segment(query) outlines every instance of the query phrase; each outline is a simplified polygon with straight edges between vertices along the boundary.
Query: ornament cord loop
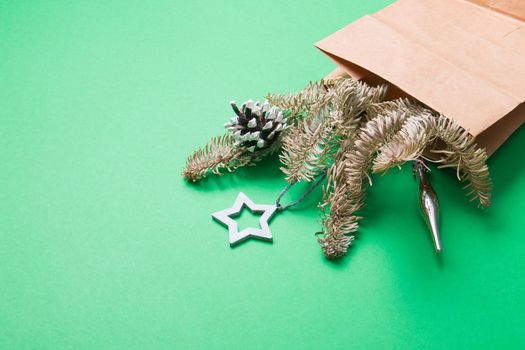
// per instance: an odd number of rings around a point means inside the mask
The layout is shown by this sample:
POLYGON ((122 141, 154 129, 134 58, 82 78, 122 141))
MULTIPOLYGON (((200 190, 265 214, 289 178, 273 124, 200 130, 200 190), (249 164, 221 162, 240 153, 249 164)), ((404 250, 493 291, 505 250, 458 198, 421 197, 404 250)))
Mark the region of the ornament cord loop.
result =
POLYGON ((277 211, 281 212, 291 208, 301 203, 315 188, 319 186, 326 177, 328 172, 324 172, 312 186, 310 186, 300 198, 289 205, 283 206, 280 202, 282 198, 286 193, 294 184, 288 184, 280 193, 276 201, 276 203, 277 211))

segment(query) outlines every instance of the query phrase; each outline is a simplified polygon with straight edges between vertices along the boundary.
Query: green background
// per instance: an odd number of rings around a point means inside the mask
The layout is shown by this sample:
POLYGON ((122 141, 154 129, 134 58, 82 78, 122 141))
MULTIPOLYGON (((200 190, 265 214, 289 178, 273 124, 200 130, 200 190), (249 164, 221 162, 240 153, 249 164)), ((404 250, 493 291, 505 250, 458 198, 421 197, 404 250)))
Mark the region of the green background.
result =
MULTIPOLYGON (((212 221, 210 213, 230 206, 240 190, 259 203, 271 203, 285 184, 276 157, 237 173, 190 186, 179 176, 188 153, 222 131, 222 125, 232 114, 228 102, 301 89, 306 82, 323 77, 334 65, 311 45, 353 20, 384 7, 391 1, 226 1, 121 1, 1 1, 0 11, 0 349, 341 349, 345 348, 460 349, 523 348, 525 312, 525 221, 522 202, 525 195, 525 167, 522 160, 525 130, 519 130, 489 161, 495 186, 493 206, 486 211, 469 204, 452 172, 433 171, 432 178, 441 202, 443 255, 437 257, 416 205, 416 187, 409 166, 375 179, 357 241, 347 257, 335 263, 325 260, 313 236, 319 227, 318 211, 319 189, 295 210, 276 217, 272 223, 274 244, 251 240, 231 250, 225 228, 212 221)), ((305 189, 299 185, 284 200, 291 201, 305 189)))

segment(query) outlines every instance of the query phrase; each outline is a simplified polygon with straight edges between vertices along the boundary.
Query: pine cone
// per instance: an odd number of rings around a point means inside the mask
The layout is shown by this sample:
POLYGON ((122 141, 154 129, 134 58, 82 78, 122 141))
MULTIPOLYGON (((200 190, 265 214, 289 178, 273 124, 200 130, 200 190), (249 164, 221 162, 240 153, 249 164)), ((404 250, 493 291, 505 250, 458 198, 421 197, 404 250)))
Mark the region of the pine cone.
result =
POLYGON ((275 107, 270 107, 268 100, 261 104, 258 101, 254 103, 252 100, 247 100, 239 109, 234 101, 230 102, 236 116, 224 125, 234 136, 236 146, 243 148, 250 152, 256 152, 267 149, 278 139, 281 132, 287 128, 287 119, 279 109, 275 107))

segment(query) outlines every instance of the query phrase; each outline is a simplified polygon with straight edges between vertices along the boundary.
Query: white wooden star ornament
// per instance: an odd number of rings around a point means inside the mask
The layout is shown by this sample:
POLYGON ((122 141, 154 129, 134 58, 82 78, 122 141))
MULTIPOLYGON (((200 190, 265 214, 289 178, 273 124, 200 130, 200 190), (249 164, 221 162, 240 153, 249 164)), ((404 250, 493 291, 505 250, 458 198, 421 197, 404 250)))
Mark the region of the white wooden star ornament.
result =
POLYGON ((271 232, 269 228, 269 220, 273 217, 277 210, 277 205, 266 205, 256 204, 251 200, 242 192, 240 192, 237 197, 232 207, 212 214, 212 217, 220 223, 228 227, 229 233, 229 238, 230 246, 234 246, 250 238, 252 238, 267 241, 271 241, 273 240, 271 232), (247 208, 253 213, 260 213, 262 214, 259 220, 260 228, 249 227, 239 231, 237 222, 233 219, 239 216, 243 209, 243 208, 247 208))

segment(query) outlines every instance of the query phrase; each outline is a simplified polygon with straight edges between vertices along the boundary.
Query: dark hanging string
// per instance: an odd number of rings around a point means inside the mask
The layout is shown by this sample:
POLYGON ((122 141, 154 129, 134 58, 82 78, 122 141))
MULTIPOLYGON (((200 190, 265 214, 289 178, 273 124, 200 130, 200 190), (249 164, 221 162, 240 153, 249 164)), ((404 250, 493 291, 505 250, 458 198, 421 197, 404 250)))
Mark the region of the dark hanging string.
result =
POLYGON ((308 188, 305 192, 299 199, 288 205, 284 206, 282 206, 280 202, 282 198, 285 194, 293 185, 294 184, 288 184, 280 193, 276 201, 276 206, 278 211, 283 211, 289 209, 305 200, 305 199, 316 187, 320 185, 327 175, 327 174, 328 173, 324 172, 313 185, 308 188))

